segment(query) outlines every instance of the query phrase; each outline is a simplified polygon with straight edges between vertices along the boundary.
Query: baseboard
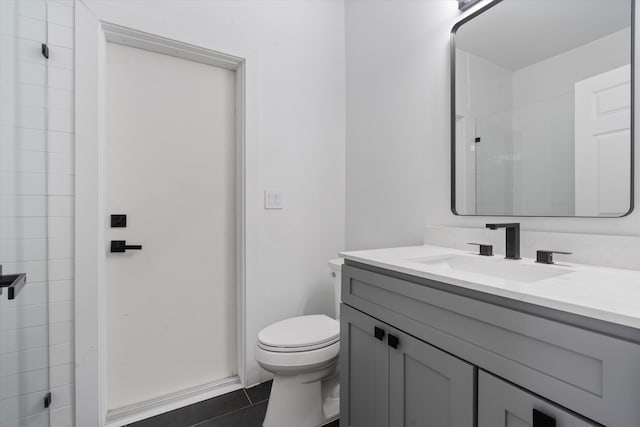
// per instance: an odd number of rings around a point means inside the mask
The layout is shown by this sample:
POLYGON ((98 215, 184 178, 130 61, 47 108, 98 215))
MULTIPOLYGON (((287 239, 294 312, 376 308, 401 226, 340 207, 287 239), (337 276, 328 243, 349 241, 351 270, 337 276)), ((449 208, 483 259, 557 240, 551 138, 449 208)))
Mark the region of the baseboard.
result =
POLYGON ((124 407, 107 411, 105 422, 105 427, 119 427, 189 405, 211 398, 233 391, 244 388, 238 376, 232 377, 210 383, 142 402, 124 407))

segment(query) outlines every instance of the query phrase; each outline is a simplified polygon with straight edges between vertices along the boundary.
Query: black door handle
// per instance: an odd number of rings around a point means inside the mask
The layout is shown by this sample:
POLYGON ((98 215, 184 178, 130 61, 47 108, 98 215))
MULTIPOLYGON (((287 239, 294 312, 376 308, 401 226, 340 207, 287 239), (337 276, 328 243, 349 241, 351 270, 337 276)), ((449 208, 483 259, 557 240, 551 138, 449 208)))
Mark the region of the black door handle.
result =
POLYGON ((14 274, 3 274, 2 269, 2 265, 0 265, 0 295, 2 295, 3 289, 7 288, 7 298, 11 300, 15 299, 18 294, 24 287, 26 283, 26 273, 14 274))
POLYGON ((399 344, 399 338, 391 334, 389 334, 388 337, 388 345, 393 348, 396 349, 397 349, 399 344))
POLYGON ((385 335, 385 331, 382 329, 378 327, 374 327, 374 335, 378 340, 383 341, 385 335))
POLYGON ((110 251, 113 253, 119 253, 126 252, 126 250, 140 250, 142 249, 142 245, 127 245, 125 240, 112 240, 111 243, 111 247, 110 251))
POLYGON ((540 411, 533 409, 533 427, 556 427, 556 420, 552 417, 540 411))

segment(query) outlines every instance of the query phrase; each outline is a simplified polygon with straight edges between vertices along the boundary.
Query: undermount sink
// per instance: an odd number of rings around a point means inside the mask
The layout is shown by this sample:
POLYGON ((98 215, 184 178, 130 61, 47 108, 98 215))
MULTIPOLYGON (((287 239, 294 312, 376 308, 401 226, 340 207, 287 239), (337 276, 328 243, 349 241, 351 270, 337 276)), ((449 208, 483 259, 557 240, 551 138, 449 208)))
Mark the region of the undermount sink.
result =
POLYGON ((519 261, 509 260, 498 258, 453 254, 449 254, 417 259, 408 260, 441 269, 446 269, 463 272, 467 272, 516 282, 527 283, 532 283, 568 274, 574 271, 570 269, 546 265, 534 265, 524 264, 519 261))

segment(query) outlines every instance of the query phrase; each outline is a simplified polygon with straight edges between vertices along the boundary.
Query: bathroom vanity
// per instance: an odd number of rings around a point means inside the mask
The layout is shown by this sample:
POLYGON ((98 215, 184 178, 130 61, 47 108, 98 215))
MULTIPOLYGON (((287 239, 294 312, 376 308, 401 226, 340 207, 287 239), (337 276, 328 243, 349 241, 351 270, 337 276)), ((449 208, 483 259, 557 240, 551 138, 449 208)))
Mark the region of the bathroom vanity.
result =
MULTIPOLYGON (((486 234, 479 242, 479 254, 430 245, 343 253, 340 368, 341 384, 341 427, 427 426, 432 427, 582 427, 591 426, 640 427, 640 271, 571 264, 540 264, 531 259, 520 259, 520 223, 487 223, 488 229, 506 228, 505 258, 495 256, 486 234)), ((634 78, 635 0, 553 1, 494 1, 459 19, 451 32, 451 210, 454 215, 496 217, 577 217, 610 218, 626 216, 634 209, 633 91, 634 78)), ((540 263, 553 263, 553 252, 545 248, 591 253, 591 262, 605 263, 616 256, 598 246, 602 236, 576 242, 575 236, 562 240, 545 236, 534 250, 540 263)), ((621 253, 635 253, 623 245, 614 249, 621 253)), ((480 235, 472 227, 462 235, 480 235)))
POLYGON ((463 250, 424 246, 343 253, 341 323, 341 426, 365 427, 406 426, 497 427, 501 426, 568 427, 599 426, 640 427, 640 272, 572 264, 540 265, 531 260, 506 260, 499 256, 482 257, 463 250))

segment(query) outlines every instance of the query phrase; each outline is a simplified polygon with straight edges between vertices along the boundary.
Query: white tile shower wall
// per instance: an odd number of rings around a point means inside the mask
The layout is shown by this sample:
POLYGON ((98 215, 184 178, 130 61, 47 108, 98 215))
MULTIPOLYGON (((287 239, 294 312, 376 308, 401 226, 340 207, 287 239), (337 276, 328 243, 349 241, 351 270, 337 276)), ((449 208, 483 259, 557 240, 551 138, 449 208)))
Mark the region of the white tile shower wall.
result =
POLYGON ((513 180, 512 141, 513 136, 511 131, 513 94, 512 72, 474 54, 458 50, 456 57, 456 63, 459 67, 456 77, 456 85, 461 89, 456 91, 456 118, 461 134, 456 139, 458 153, 467 160, 458 172, 457 200, 466 203, 457 210, 463 214, 471 214, 498 213, 508 215, 513 214, 513 197, 511 184, 513 180), (464 180, 462 174, 467 172, 467 168, 472 168, 464 180), (480 143, 475 142, 476 137, 482 138, 480 143))
POLYGON ((73 202, 74 185, 73 152, 74 148, 73 57, 73 2, 49 0, 47 12, 44 0, 1 0, 0 6, 0 124, 0 261, 7 272, 27 272, 29 281, 19 298, 11 302, 0 299, 0 426, 41 426, 46 416, 41 410, 43 393, 48 384, 53 396, 50 417, 52 427, 73 426, 73 388, 74 376, 73 353, 73 202), (49 61, 40 56, 40 43, 46 39, 48 23, 49 61))

